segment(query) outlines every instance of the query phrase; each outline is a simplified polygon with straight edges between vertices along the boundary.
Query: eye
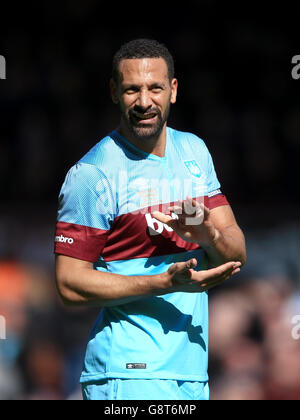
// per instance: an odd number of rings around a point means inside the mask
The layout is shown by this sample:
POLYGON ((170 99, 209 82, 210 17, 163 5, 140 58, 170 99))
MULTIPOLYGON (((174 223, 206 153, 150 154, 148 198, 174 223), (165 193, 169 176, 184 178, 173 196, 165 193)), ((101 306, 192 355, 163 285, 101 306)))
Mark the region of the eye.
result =
POLYGON ((126 94, 131 95, 137 92, 131 89, 127 89, 125 92, 126 94))
POLYGON ((131 95, 137 93, 139 89, 136 87, 129 87, 125 89, 124 92, 129 95, 131 95))
POLYGON ((151 91, 155 94, 161 93, 160 92, 164 89, 160 86, 155 86, 151 88, 151 91))

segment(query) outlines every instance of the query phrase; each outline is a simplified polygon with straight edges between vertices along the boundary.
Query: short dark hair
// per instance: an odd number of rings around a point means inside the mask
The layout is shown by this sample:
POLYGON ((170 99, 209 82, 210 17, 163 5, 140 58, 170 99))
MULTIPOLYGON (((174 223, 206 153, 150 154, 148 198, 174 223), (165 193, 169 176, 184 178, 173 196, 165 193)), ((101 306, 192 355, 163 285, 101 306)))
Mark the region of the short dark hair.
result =
POLYGON ((115 54, 113 58, 112 67, 112 77, 117 83, 119 79, 119 66, 120 62, 124 59, 130 59, 153 58, 163 58, 167 65, 168 71, 168 75, 170 82, 174 77, 174 60, 171 54, 165 45, 153 39, 135 39, 128 42, 121 46, 121 47, 115 54))

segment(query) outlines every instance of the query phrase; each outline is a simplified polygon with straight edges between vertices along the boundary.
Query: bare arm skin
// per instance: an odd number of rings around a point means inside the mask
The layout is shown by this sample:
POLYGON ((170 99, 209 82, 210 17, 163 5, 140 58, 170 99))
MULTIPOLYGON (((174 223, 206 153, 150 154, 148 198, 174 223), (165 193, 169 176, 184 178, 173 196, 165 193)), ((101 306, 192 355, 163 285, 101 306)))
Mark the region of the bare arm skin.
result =
MULTIPOLYGON (((237 224, 230 206, 223 206, 210 210, 191 199, 187 198, 188 204, 195 207, 197 211, 192 216, 197 223, 186 224, 187 217, 191 218, 191 213, 187 214, 184 210, 176 221, 168 215, 157 212, 153 213, 154 217, 173 228, 177 234, 187 241, 199 243, 208 255, 211 266, 216 267, 209 270, 198 271, 194 270, 198 261, 194 258, 188 261, 175 263, 165 272, 159 275, 127 276, 103 272, 95 270, 92 263, 62 255, 56 255, 56 280, 58 290, 64 303, 69 305, 104 306, 115 306, 128 303, 145 297, 161 295, 175 292, 198 293, 204 292, 222 283, 233 275, 239 272, 246 259, 246 253, 244 236, 237 224)), ((179 206, 170 207, 170 211, 178 211, 179 206)))
POLYGON ((200 243, 206 252, 212 266, 216 266, 232 260, 240 261, 243 266, 246 261, 246 248, 244 235, 237 223, 231 207, 228 205, 218 207, 210 211, 209 216, 210 222, 215 226, 215 236, 211 245, 203 244, 200 243))
POLYGON ((179 262, 174 264, 165 272, 159 275, 143 276, 126 276, 102 272, 93 269, 93 264, 88 262, 62 255, 56 255, 56 281, 58 290, 63 302, 67 305, 78 305, 103 307, 108 306, 115 306, 128 303, 139 299, 143 297, 162 295, 174 292, 200 293, 210 289, 210 288, 222 283, 233 275, 240 271, 241 263, 233 261, 209 270, 199 271, 194 270, 198 262, 194 258, 186 262, 179 262))

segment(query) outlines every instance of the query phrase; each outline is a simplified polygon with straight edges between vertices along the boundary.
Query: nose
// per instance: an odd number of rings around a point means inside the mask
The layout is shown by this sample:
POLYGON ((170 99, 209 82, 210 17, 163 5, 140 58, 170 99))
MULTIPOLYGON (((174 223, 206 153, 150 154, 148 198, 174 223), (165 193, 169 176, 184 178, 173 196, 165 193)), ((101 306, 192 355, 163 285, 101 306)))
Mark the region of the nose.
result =
POLYGON ((147 89, 141 89, 138 96, 136 103, 137 106, 144 110, 146 110, 152 106, 152 102, 151 98, 150 93, 147 89))

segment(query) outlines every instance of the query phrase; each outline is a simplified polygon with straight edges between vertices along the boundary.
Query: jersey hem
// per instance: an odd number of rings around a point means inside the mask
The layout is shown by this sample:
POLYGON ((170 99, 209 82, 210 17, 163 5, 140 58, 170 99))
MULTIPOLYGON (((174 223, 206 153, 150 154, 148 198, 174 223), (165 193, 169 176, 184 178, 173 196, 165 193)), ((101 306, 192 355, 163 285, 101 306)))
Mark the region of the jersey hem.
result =
POLYGON ((209 376, 207 374, 203 375, 188 375, 172 374, 165 372, 156 373, 152 372, 148 372, 148 374, 135 372, 134 374, 128 375, 128 373, 114 372, 109 372, 105 373, 101 373, 85 375, 81 375, 80 380, 80 384, 97 381, 105 379, 147 379, 151 380, 151 379, 174 380, 189 381, 206 382, 209 380, 209 376))

